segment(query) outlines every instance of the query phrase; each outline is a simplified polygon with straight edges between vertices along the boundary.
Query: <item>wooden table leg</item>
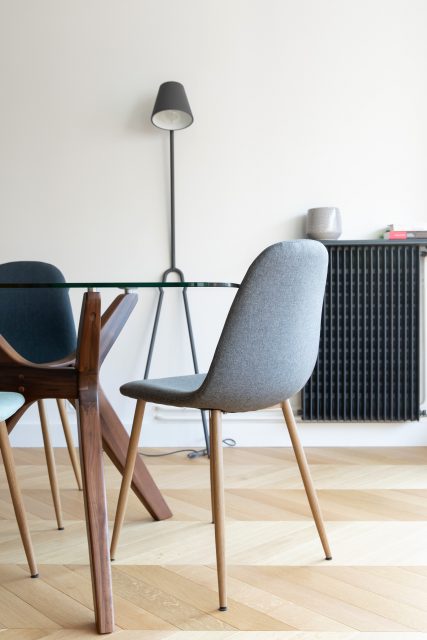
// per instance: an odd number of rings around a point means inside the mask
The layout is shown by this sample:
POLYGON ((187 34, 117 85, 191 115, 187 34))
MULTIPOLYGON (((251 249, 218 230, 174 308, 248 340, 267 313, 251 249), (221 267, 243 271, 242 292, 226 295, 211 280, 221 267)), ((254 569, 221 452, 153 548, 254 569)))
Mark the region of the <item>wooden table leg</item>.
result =
POLYGON ((111 633, 114 629, 114 618, 111 573, 109 552, 107 508, 104 480, 101 431, 97 403, 86 402, 83 395, 77 405, 81 466, 86 518, 86 522, 91 570, 95 617, 98 633, 111 633))
MULTIPOLYGON (((129 444, 129 436, 117 415, 105 395, 101 388, 99 390, 99 400, 103 445, 105 451, 118 470, 122 473, 125 467, 126 458, 129 444)), ((159 520, 170 518, 172 513, 162 496, 159 489, 153 480, 140 456, 137 456, 132 485, 132 489, 154 519, 159 520)))
POLYGON ((76 405, 78 419, 81 465, 88 541, 96 625, 98 633, 111 633, 114 629, 114 616, 108 533, 108 520, 103 465, 102 439, 98 400, 99 346, 100 322, 100 296, 93 291, 84 295, 79 333, 76 367, 79 373, 79 391, 76 405))

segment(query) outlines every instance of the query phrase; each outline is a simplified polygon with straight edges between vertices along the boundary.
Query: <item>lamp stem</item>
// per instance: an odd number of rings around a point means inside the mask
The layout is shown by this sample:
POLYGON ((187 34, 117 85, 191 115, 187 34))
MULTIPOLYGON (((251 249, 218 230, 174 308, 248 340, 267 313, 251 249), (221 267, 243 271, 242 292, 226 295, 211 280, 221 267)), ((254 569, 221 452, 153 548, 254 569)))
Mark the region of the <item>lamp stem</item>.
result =
MULTIPOLYGON (((182 271, 176 267, 175 236, 175 186, 174 163, 174 131, 170 129, 170 195, 171 203, 170 207, 171 219, 171 266, 162 274, 162 282, 167 282, 169 274, 174 274, 178 276, 181 283, 185 283, 185 277, 182 271)), ((144 379, 148 378, 150 370, 152 357, 154 349, 161 312, 164 293, 164 290, 160 285, 158 302, 151 336, 145 371, 144 375, 144 379)), ((199 373, 196 351, 188 301, 187 296, 187 288, 182 289, 186 320, 195 375, 199 373)), ((206 454, 210 456, 209 436, 206 415, 206 411, 202 409, 201 413, 206 449, 193 455, 195 457, 206 454)))
POLYGON ((175 239, 175 187, 174 154, 174 131, 170 129, 170 186, 171 208, 171 268, 174 269, 176 268, 175 239))

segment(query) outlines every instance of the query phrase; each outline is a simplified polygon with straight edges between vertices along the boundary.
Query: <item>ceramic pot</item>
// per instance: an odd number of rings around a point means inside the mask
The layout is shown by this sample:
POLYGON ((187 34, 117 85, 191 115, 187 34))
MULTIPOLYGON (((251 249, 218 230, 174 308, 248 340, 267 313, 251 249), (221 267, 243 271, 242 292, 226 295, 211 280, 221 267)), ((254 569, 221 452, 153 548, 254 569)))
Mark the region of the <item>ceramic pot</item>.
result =
POLYGON ((308 210, 306 221, 306 233, 309 238, 321 240, 331 240, 336 239, 342 234, 342 226, 340 210, 336 207, 317 207, 308 210))

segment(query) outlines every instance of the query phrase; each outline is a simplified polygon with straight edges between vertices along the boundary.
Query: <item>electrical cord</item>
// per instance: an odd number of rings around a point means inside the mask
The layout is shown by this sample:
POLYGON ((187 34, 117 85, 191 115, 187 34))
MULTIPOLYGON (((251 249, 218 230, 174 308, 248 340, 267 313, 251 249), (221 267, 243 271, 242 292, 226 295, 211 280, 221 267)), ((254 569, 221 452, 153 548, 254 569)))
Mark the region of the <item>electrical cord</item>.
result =
MULTIPOLYGON (((157 454, 140 453, 141 456, 148 457, 162 457, 166 456, 173 455, 184 452, 188 452, 187 458, 192 459, 199 457, 207 456, 207 449, 198 450, 192 449, 180 449, 169 452, 157 454)), ((226 438, 221 441, 227 446, 232 447, 236 446, 236 441, 231 438, 226 438)))
POLYGON ((175 450, 170 452, 158 454, 154 454, 142 453, 141 451, 139 455, 146 457, 162 457, 177 454, 183 452, 190 452, 196 454, 198 453, 198 451, 193 449, 182 449, 178 450, 175 450))

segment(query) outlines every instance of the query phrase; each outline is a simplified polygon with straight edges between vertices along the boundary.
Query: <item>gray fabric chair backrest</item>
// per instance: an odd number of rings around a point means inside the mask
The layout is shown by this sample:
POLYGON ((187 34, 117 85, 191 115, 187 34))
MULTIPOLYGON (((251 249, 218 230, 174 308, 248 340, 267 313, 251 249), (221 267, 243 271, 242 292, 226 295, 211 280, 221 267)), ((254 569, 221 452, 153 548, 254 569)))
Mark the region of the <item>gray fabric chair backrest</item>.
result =
MULTIPOLYGON (((35 363, 44 363, 65 357, 76 348, 76 334, 68 289, 50 289, 46 288, 34 289, 25 288, 13 289, 0 289, 0 333, 22 356, 35 363)), ((63 274, 54 266, 48 263, 33 261, 17 261, 0 265, 0 282, 26 282, 30 283, 65 282, 63 274)))
POLYGON ((328 263, 328 252, 321 243, 310 240, 284 241, 271 246, 261 253, 250 266, 231 307, 208 373, 204 382, 198 393, 207 401, 207 407, 221 406, 225 411, 246 411, 266 408, 289 398, 302 388, 310 376, 317 358, 322 310, 328 263))

